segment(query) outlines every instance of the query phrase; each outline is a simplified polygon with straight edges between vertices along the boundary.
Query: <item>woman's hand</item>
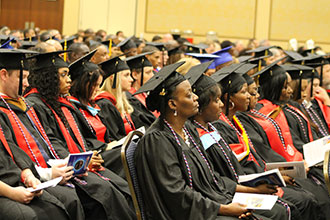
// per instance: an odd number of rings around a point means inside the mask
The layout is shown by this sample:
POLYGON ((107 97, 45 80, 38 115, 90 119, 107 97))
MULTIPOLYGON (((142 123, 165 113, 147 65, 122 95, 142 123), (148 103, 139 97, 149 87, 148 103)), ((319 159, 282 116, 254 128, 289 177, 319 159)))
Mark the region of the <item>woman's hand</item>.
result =
POLYGON ((74 174, 73 167, 71 166, 67 166, 66 167, 67 163, 61 163, 63 164, 59 164, 52 166, 52 179, 59 177, 62 177, 60 184, 64 184, 73 177, 73 172, 74 174))
POLYGON ((277 186, 275 185, 266 184, 262 184, 255 187, 255 188, 257 191, 257 193, 264 194, 273 194, 277 192, 277 186))
POLYGON ((330 104, 330 98, 327 92, 324 88, 320 87, 319 87, 315 89, 315 93, 314 97, 317 98, 323 102, 324 104, 329 106, 330 104))
POLYGON ((221 215, 230 216, 235 216, 241 218, 245 218, 251 215, 251 214, 246 207, 247 206, 239 203, 231 203, 227 205, 221 205, 219 210, 219 214, 221 215))
POLYGON ((104 161, 99 153, 98 155, 97 152, 98 151, 93 151, 93 155, 90 162, 88 166, 89 170, 93 171, 97 171, 102 167, 102 163, 104 163, 104 161))
POLYGON ((8 194, 8 198, 9 198, 15 201, 26 204, 30 203, 32 199, 36 196, 36 194, 31 192, 25 188, 20 186, 18 187, 12 187, 9 193, 8 194))
POLYGON ((287 175, 282 174, 282 176, 286 184, 294 186, 296 186, 296 184, 294 178, 291 177, 287 175))

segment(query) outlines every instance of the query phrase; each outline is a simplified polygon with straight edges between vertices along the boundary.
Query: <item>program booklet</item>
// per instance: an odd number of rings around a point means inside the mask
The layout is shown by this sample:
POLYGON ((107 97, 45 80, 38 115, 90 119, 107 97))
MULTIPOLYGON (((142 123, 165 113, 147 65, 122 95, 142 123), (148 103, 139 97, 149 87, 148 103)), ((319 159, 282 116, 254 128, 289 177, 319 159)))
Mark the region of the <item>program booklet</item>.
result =
POLYGON ((322 138, 303 145, 303 151, 305 160, 309 168, 310 167, 316 165, 323 162, 324 160, 325 152, 330 149, 330 136, 327 136, 322 138))
POLYGON ((235 193, 232 203, 236 202, 245 205, 247 209, 262 210, 271 210, 276 202, 279 196, 261 194, 245 193, 235 193))
POLYGON ((67 166, 73 166, 74 175, 78 175, 82 174, 86 172, 90 161, 92 157, 93 153, 92 151, 88 151, 88 152, 72 154, 70 154, 68 158, 68 162, 67 166))
POLYGON ((257 186, 264 183, 272 185, 276 185, 280 187, 285 187, 286 185, 282 176, 279 170, 278 169, 274 169, 272 170, 266 171, 262 173, 251 174, 247 175, 243 175, 239 176, 239 180, 238 182, 242 185, 253 187, 257 186))
POLYGON ((266 167, 268 169, 266 170, 279 169, 280 173, 286 175, 287 175, 293 178, 307 178, 304 162, 302 161, 298 161, 296 162, 282 162, 270 163, 266 163, 266 167))

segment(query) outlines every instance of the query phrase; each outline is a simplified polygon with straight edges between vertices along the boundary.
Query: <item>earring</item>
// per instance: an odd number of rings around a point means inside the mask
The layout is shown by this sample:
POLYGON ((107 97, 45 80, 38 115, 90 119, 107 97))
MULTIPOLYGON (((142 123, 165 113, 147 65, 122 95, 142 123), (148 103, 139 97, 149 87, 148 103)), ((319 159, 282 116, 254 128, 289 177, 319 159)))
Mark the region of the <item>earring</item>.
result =
POLYGON ((234 109, 235 105, 234 102, 230 101, 231 107, 229 107, 230 110, 234 109))
POLYGON ((174 116, 177 116, 177 111, 175 110, 174 112, 174 116))

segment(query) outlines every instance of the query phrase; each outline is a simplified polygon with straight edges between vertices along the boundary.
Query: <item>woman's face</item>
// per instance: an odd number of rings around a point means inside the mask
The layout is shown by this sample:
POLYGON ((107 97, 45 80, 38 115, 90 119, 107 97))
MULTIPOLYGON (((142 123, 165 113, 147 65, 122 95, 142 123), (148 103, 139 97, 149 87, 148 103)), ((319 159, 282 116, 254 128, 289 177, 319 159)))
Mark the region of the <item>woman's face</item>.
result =
POLYGON ((250 109, 254 109, 257 103, 260 96, 258 92, 258 86, 257 88, 256 83, 253 83, 248 86, 248 91, 250 95, 250 100, 249 107, 250 109))
POLYGON ((59 91, 60 95, 66 95, 68 94, 71 87, 71 80, 68 74, 69 74, 69 68, 65 67, 63 67, 58 69, 59 79, 59 91))
POLYGON ((230 99, 234 104, 234 110, 237 111, 245 111, 248 109, 250 101, 250 95, 248 91, 248 88, 247 83, 244 83, 240 91, 239 91, 232 96, 231 95, 230 99))
POLYGON ((308 95, 307 94, 308 80, 304 79, 302 79, 301 84, 301 98, 302 100, 306 100, 308 95))
POLYGON ((316 93, 317 88, 319 88, 320 84, 320 80, 318 78, 314 78, 313 82, 313 97, 310 96, 311 89, 312 83, 310 82, 309 82, 307 87, 306 90, 306 95, 307 95, 306 99, 309 101, 311 101, 314 97, 316 93))
POLYGON ((101 85, 103 78, 101 74, 96 82, 95 86, 92 88, 92 93, 91 100, 94 100, 100 89, 100 85, 101 85))
POLYGON ((121 78, 121 84, 122 90, 123 92, 128 91, 131 89, 132 84, 133 80, 130 73, 130 70, 122 70, 124 71, 120 71, 119 74, 121 78))
POLYGON ((214 97, 210 97, 210 103, 205 107, 201 113, 201 114, 206 122, 212 122, 218 120, 222 112, 222 109, 224 105, 221 100, 221 91, 219 87, 217 85, 216 94, 214 97))
POLYGON ((173 95, 173 98, 168 101, 174 103, 170 104, 177 108, 175 108, 177 112, 177 116, 180 116, 184 118, 188 118, 193 116, 197 114, 198 112, 198 105, 199 107, 197 100, 198 100, 198 96, 192 92, 192 89, 190 83, 186 80, 177 85, 176 89, 173 95))
POLYGON ((284 84, 283 88, 281 92, 280 101, 286 101, 290 100, 291 96, 292 96, 293 92, 292 88, 289 85, 289 84, 291 81, 291 76, 287 73, 286 72, 287 78, 287 79, 284 83, 284 84))

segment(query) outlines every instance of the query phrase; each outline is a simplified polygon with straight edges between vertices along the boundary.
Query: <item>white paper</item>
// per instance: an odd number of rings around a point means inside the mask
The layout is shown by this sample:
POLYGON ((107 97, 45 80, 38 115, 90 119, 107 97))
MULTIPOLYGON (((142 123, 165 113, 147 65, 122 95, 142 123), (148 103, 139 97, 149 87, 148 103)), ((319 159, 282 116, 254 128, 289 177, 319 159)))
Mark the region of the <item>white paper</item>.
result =
MULTIPOLYGON (((124 144, 125 140, 126 140, 127 136, 126 136, 122 138, 115 143, 116 144, 112 146, 111 149, 114 148, 118 147, 124 144)), ((145 127, 143 126, 135 130, 142 132, 144 135, 145 133, 145 127)), ((132 139, 133 140, 137 139, 139 137, 136 135, 134 135, 132 139)))
POLYGON ((303 146, 304 157, 306 162, 308 166, 309 167, 313 166, 324 161, 324 156, 326 151, 330 149, 330 136, 325 136, 327 137, 324 137, 315 141, 308 143, 304 145, 303 146))
POLYGON ((29 192, 34 192, 40 190, 51 187, 55 187, 62 179, 62 177, 58 177, 58 178, 53 179, 42 183, 36 186, 38 187, 36 188, 35 189, 31 187, 27 188, 27 190, 31 191, 29 192))
POLYGON ((302 161, 298 161, 296 162, 282 162, 270 163, 266 163, 266 166, 267 170, 278 169, 279 169, 281 174, 285 174, 291 177, 296 178, 307 178, 304 162, 302 161), (282 168, 284 169, 281 169, 282 168))
POLYGON ((249 209, 262 210, 271 210, 273 207, 279 196, 261 194, 243 193, 235 193, 232 203, 238 203, 248 206, 245 208, 249 209))

